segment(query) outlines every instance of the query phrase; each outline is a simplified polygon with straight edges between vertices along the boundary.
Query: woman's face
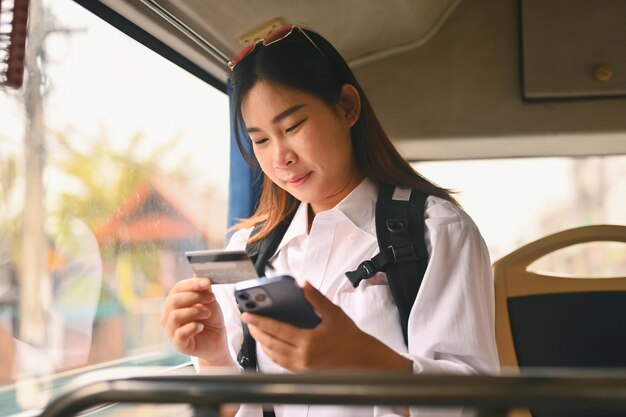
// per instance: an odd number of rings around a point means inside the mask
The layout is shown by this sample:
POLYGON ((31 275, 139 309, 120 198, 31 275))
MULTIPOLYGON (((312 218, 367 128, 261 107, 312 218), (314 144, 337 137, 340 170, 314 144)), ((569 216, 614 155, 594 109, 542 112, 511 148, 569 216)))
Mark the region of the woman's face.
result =
POLYGON ((357 120, 360 106, 357 90, 347 84, 342 90, 342 98, 336 106, 330 106, 318 98, 302 91, 259 80, 246 95, 242 103, 242 113, 255 155, 264 173, 276 184, 301 201, 309 203, 314 213, 327 210, 333 207, 351 192, 362 180, 352 151, 350 128, 357 120))

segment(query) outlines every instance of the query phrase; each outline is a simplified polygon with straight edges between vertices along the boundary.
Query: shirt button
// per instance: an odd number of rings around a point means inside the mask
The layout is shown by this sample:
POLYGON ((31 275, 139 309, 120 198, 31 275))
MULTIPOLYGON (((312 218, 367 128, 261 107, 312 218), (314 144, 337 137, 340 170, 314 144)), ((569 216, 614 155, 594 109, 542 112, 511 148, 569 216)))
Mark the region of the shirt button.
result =
POLYGON ((351 241, 356 239, 356 234, 354 233, 350 233, 348 236, 348 240, 352 240, 351 241))

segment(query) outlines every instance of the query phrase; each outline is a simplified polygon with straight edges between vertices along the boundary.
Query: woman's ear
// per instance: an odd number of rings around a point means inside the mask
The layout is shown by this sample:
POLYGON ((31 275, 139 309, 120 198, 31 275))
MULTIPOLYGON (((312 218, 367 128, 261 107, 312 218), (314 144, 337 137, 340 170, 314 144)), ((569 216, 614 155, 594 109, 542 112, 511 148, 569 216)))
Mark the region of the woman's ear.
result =
POLYGON ((340 95, 338 103, 341 116, 347 121, 350 128, 354 125, 360 116, 361 106, 361 101, 359 92, 352 84, 344 84, 341 89, 340 95))

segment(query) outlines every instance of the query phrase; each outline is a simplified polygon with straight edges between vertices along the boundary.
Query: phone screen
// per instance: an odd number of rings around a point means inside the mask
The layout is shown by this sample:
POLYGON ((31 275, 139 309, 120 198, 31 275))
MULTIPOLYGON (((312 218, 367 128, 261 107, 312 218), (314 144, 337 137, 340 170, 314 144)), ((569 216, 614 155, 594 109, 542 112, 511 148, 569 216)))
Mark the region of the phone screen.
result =
POLYGON ((257 277, 258 275, 251 260, 246 251, 201 250, 203 251, 189 251, 184 253, 191 266, 196 276, 210 278, 214 284, 218 284, 235 283, 257 277))

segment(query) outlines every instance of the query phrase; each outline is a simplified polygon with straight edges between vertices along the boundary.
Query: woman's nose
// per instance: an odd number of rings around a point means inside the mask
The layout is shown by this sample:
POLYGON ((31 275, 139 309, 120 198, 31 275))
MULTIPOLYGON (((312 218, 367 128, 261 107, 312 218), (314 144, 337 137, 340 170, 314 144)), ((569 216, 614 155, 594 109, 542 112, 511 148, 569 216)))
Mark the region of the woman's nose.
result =
POLYGON ((297 158, 295 153, 290 147, 279 144, 275 148, 273 161, 274 167, 278 169, 287 167, 295 163, 297 158))

